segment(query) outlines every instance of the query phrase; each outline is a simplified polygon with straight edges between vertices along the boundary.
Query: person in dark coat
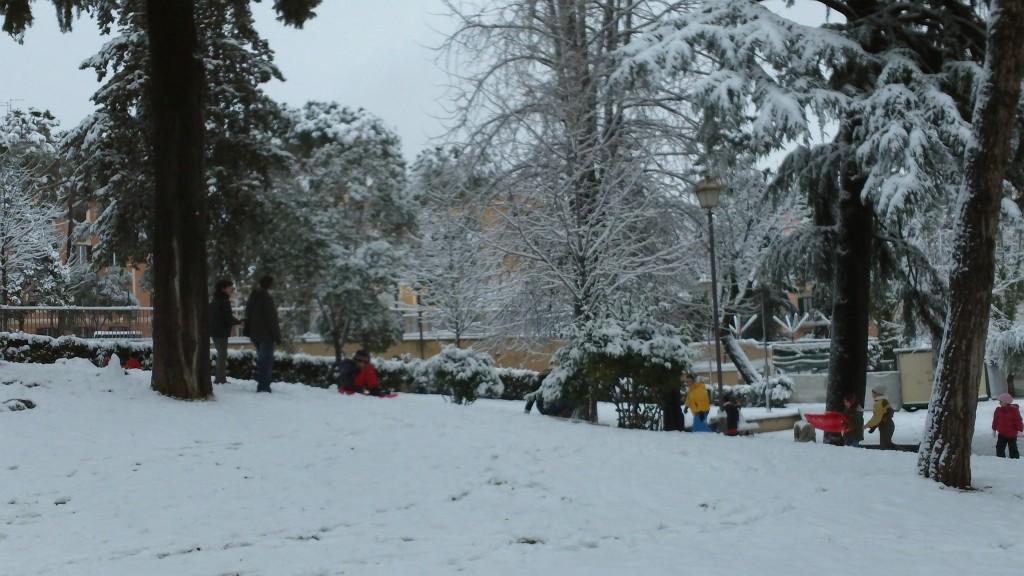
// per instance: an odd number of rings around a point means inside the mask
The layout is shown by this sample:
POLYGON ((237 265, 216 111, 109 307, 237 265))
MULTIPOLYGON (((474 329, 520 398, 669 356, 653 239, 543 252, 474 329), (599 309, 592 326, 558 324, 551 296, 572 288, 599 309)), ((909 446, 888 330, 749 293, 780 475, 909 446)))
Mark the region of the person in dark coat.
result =
POLYGON ((864 431, 863 408, 859 405, 856 394, 849 394, 844 399, 844 409, 842 413, 846 416, 847 420, 843 433, 845 447, 846 446, 858 447, 864 436, 864 431))
POLYGON ((546 371, 539 374, 536 378, 532 387, 532 391, 524 396, 527 401, 524 411, 527 414, 531 412, 534 405, 536 405, 539 412, 543 415, 564 418, 572 418, 577 408, 576 403, 569 399, 564 397, 560 397, 550 402, 546 402, 541 389, 544 381, 550 373, 550 371, 546 371))
POLYGON ((216 352, 215 384, 222 384, 226 382, 227 344, 233 327, 242 322, 233 315, 230 296, 233 292, 234 285, 231 280, 223 278, 215 282, 214 294, 209 305, 208 316, 209 333, 214 345, 216 352))
POLYGON ((270 292, 274 283, 274 277, 267 275, 261 278, 257 288, 253 289, 246 306, 245 321, 246 333, 256 348, 257 362, 257 392, 271 392, 271 380, 274 357, 274 348, 281 343, 281 337, 276 306, 270 292))
POLYGON ((733 395, 729 394, 724 397, 724 402, 721 407, 726 415, 726 426, 725 435, 730 436, 737 436, 739 433, 740 407, 738 402, 733 395))
POLYGON ((350 358, 346 358, 339 364, 339 378, 338 389, 339 393, 347 393, 352 394, 360 391, 355 384, 355 378, 361 372, 360 368, 354 360, 350 358))

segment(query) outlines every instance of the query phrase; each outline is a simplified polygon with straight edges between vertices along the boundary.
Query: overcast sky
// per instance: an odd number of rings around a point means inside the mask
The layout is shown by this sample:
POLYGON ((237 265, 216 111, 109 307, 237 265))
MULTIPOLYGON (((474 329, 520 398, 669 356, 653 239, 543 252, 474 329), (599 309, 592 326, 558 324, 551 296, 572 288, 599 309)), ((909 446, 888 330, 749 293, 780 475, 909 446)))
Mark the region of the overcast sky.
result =
MULTIPOLYGON (((437 117, 443 115, 442 90, 447 77, 434 61, 437 46, 451 27, 440 0, 327 0, 317 10, 317 17, 300 30, 288 28, 273 19, 270 0, 254 5, 259 31, 269 41, 286 82, 274 82, 265 88, 270 97, 296 107, 309 100, 334 101, 346 106, 365 108, 396 130, 403 142, 405 156, 410 160, 443 130, 437 117)), ((6 111, 7 104, 19 109, 34 108, 52 111, 66 129, 74 126, 94 109, 89 97, 100 87, 92 70, 78 70, 80 63, 97 52, 107 38, 100 37, 92 20, 77 20, 73 33, 59 34, 52 9, 46 2, 33 3, 37 22, 27 32, 22 46, 3 34, 0 41, 0 114, 6 111)))

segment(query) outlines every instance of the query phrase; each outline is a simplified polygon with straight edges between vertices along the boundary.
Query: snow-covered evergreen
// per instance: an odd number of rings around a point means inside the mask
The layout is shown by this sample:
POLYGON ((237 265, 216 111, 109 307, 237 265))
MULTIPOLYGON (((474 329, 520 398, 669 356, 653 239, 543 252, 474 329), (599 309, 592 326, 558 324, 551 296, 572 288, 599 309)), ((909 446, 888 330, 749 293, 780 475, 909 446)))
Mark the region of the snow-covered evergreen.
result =
POLYGON ((56 224, 63 213, 58 201, 61 180, 56 151, 56 121, 47 113, 31 110, 27 112, 13 111, 0 118, 0 305, 57 305, 70 303, 68 297, 69 268, 60 258, 61 236, 56 224))
POLYGON ((284 140, 294 162, 291 172, 278 181, 279 194, 295 202, 287 206, 281 220, 292 225, 279 236, 287 251, 296 251, 310 266, 297 266, 295 262, 278 262, 277 266, 287 266, 292 283, 288 291, 292 302, 315 322, 314 328, 335 345, 338 360, 345 342, 355 341, 381 350, 402 334, 401 318, 393 312, 399 283, 407 274, 410 237, 416 226, 416 201, 406 185, 405 165, 397 136, 378 118, 363 109, 353 110, 334 103, 309 102, 301 109, 288 111, 291 128, 284 140))

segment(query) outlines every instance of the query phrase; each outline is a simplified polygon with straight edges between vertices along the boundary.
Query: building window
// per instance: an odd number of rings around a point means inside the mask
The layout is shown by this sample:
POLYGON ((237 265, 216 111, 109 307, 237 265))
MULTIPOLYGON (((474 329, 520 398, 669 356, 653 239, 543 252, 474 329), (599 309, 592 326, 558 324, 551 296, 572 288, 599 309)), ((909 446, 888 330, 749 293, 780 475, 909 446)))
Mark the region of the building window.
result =
POLYGON ((73 208, 72 213, 72 217, 75 221, 80 223, 84 222, 88 219, 89 205, 87 202, 81 202, 76 204, 73 208))
POLYGON ((85 244, 75 244, 73 247, 73 261, 77 263, 86 263, 91 262, 92 256, 92 246, 85 244))
POLYGON ((801 315, 805 314, 809 314, 815 309, 813 300, 813 296, 802 296, 798 298, 798 310, 801 315))

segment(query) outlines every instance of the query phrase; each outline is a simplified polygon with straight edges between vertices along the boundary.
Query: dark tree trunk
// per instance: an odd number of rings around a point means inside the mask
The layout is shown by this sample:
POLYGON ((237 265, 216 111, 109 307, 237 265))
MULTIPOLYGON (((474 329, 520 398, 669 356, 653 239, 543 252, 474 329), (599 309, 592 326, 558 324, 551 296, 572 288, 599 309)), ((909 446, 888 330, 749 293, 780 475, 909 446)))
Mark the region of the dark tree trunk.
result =
MULTIPOLYGON (((862 400, 864 396, 867 365, 867 341, 868 337, 871 252, 874 216, 872 207, 860 201, 860 193, 863 182, 858 180, 844 182, 839 204, 839 218, 837 234, 833 299, 829 369, 826 397, 826 410, 842 411, 844 396, 852 393, 862 400)), ((841 435, 827 434, 824 441, 836 444, 841 443, 841 435)))
POLYGON ((1024 29, 1024 3, 1017 0, 992 0, 985 71, 987 75, 982 84, 974 113, 973 128, 976 138, 974 146, 967 151, 965 168, 966 188, 961 194, 956 213, 952 271, 950 278, 950 304, 929 409, 924 439, 920 449, 918 467, 921 474, 951 487, 969 488, 971 484, 970 455, 977 405, 978 383, 981 377, 994 280, 995 247, 1003 183, 1024 73, 1024 45, 1019 32, 1024 29))
POLYGON ((207 307, 205 192, 203 172, 204 132, 202 107, 203 71, 197 36, 192 0, 147 0, 148 36, 150 55, 150 84, 153 121, 152 151, 155 182, 154 198, 156 218, 153 232, 154 316, 152 388, 158 392, 181 399, 200 399, 212 396, 206 315, 207 307))

